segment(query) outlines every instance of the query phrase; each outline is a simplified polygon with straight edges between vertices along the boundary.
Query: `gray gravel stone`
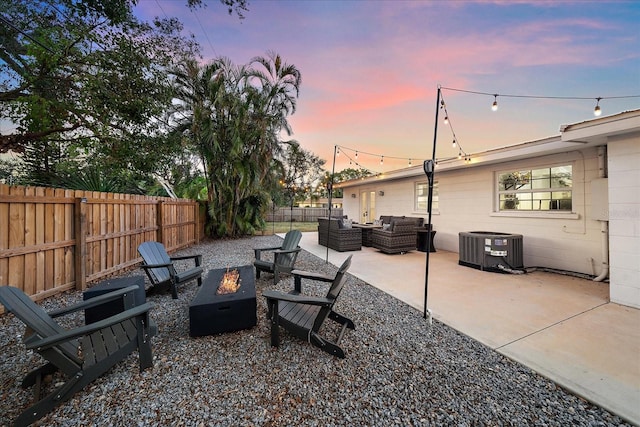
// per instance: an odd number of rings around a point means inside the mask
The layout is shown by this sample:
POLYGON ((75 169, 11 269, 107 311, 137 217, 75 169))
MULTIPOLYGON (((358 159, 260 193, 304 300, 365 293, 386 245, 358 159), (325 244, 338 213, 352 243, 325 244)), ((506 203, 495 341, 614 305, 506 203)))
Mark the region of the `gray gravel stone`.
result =
MULTIPOLYGON (((458 426, 627 426, 622 419, 564 390, 545 378, 437 321, 430 327, 418 311, 351 275, 335 309, 355 321, 356 330, 347 332, 341 342, 347 353, 346 359, 337 359, 283 332, 279 349, 270 348, 266 305, 260 293, 265 289, 290 290, 294 282, 287 274, 275 287, 268 273, 256 282, 258 301, 258 325, 252 329, 206 337, 189 338, 188 305, 198 289, 195 282, 180 286, 178 300, 173 300, 169 293, 150 295, 147 299, 155 305, 152 313, 160 332, 153 340, 154 368, 139 373, 137 354, 132 355, 39 421, 38 425, 75 426, 138 426, 161 425, 184 426, 404 426, 453 425, 458 426)), ((41 363, 39 355, 25 351, 21 338, 23 325, 11 315, 0 316, 0 393, 0 426, 8 425, 32 400, 32 389, 22 390, 19 382, 29 370, 41 363)), ((260 236, 246 239, 211 241, 183 250, 179 254, 203 254, 205 270, 249 264, 253 261, 253 248, 278 245, 282 239, 276 236, 260 236)), ((298 257, 297 268, 333 274, 337 268, 304 251, 298 257)), ((49 310, 82 300, 82 292, 72 291, 48 299, 41 304, 49 310)), ((310 283, 304 289, 322 295, 327 284, 310 283)), ((69 320, 68 324, 84 321, 80 314, 69 320)), ((137 268, 124 275, 141 275, 137 268)))

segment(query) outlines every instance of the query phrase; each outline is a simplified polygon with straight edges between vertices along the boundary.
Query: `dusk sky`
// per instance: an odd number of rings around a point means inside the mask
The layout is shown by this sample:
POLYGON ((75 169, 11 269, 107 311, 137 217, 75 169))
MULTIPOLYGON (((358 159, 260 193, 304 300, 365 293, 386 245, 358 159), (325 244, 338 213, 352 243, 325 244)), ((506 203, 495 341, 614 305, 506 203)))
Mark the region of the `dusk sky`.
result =
MULTIPOLYGON (((410 157, 414 165, 431 156, 438 85, 461 90, 522 97, 498 96, 499 110, 491 111, 494 96, 442 90, 453 132, 467 154, 557 135, 561 125, 592 119, 597 97, 601 97, 602 117, 640 108, 640 98, 605 99, 609 97, 640 96, 640 1, 615 2, 601 1, 329 1, 251 1, 244 20, 229 14, 216 0, 209 0, 206 8, 191 12, 185 5, 187 0, 140 0, 135 13, 142 18, 177 16, 202 45, 203 63, 224 55, 237 64, 248 64, 252 58, 274 50, 302 72, 302 84, 296 112, 290 119, 295 139, 306 149, 326 160, 330 171, 335 145, 346 147, 344 153, 353 158, 357 149, 359 165, 380 172, 406 167, 410 157), (583 100, 541 99, 527 97, 588 98, 583 100)), ((451 128, 443 123, 440 112, 437 158, 456 157, 451 128)), ((343 155, 336 164, 336 170, 354 166, 343 155)))

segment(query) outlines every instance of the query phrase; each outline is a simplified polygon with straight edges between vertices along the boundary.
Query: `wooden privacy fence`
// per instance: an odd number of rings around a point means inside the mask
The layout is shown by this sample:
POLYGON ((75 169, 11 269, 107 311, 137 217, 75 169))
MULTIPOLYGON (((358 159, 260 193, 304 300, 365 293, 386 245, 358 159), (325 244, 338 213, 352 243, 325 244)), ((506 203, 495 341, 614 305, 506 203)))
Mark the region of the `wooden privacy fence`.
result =
POLYGON ((200 224, 198 203, 192 200, 47 188, 0 185, 0 285, 12 285, 20 288, 37 300, 70 289, 86 289, 86 284, 134 265, 141 261, 136 249, 142 242, 152 240, 162 242, 169 252, 198 242, 200 237, 200 224))

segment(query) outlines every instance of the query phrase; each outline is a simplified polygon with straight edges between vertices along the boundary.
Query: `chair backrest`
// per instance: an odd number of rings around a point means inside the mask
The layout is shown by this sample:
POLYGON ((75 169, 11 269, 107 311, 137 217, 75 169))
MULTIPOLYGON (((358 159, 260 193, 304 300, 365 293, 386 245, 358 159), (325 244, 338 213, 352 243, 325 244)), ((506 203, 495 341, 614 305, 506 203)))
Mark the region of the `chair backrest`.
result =
POLYGON ((392 219, 390 228, 393 233, 398 234, 408 235, 415 234, 416 228, 415 221, 412 219, 392 219))
POLYGON ((327 293, 326 297, 332 299, 337 299, 346 281, 345 275, 351 264, 351 260, 353 255, 349 255, 338 270, 330 287, 327 293))
MULTIPOLYGON (((19 319, 35 334, 40 338, 46 338, 66 331, 52 319, 45 311, 20 289, 12 286, 0 286, 0 301, 7 311, 12 313, 19 319)), ((77 363, 81 362, 77 354, 77 347, 71 342, 64 342, 56 347, 63 355, 77 363)), ((24 339, 29 339, 27 334, 24 339)))
MULTIPOLYGON (((286 233, 284 240, 281 246, 281 250, 293 250, 297 248, 301 239, 302 233, 298 230, 291 230, 286 233)), ((283 254, 278 257, 278 264, 283 266, 292 267, 297 255, 298 254, 292 253, 287 254, 283 254)))
MULTIPOLYGON (((146 265, 166 264, 170 264, 171 260, 163 244, 155 241, 147 241, 138 246, 138 251, 146 265)), ((147 269, 148 274, 155 279, 155 284, 165 282, 171 278, 171 273, 169 267, 160 267, 160 268, 147 269)))
POLYGON ((325 298, 331 299, 333 301, 330 307, 322 307, 319 311, 314 323, 313 330, 317 332, 331 311, 336 301, 342 290, 347 279, 345 275, 351 264, 352 255, 349 255, 338 270, 330 287, 325 298))

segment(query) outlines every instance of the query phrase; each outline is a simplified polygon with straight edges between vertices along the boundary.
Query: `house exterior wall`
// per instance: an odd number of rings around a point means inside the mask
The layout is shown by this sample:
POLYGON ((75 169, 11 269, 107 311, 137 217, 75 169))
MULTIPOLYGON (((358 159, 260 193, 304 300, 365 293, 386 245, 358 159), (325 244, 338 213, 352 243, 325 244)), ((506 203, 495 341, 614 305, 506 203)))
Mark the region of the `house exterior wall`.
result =
POLYGON ((640 308, 640 135, 636 134, 621 140, 611 140, 608 146, 608 180, 609 202, 609 241, 610 275, 610 297, 611 301, 640 308))
MULTIPOLYGON (((602 262, 602 255, 600 223, 590 218, 591 190, 590 180, 598 178, 598 154, 595 148, 582 149, 577 143, 575 150, 557 154, 480 166, 472 166, 453 170, 435 171, 439 190, 439 208, 432 216, 432 222, 437 233, 434 240, 436 248, 458 252, 458 233, 469 231, 487 231, 523 234, 524 266, 541 266, 596 275, 600 273, 602 262), (501 171, 550 166, 573 164, 572 213, 554 212, 497 212, 496 190, 496 174, 501 171)), ((367 185, 367 190, 384 191, 384 196, 376 198, 376 215, 402 215, 427 217, 425 212, 419 213, 414 210, 414 182, 426 181, 425 175, 417 172, 415 176, 392 181, 373 182, 367 185)), ((344 211, 351 218, 359 218, 359 196, 361 188, 354 186, 345 189, 345 194, 358 194, 358 198, 345 197, 344 211)))

